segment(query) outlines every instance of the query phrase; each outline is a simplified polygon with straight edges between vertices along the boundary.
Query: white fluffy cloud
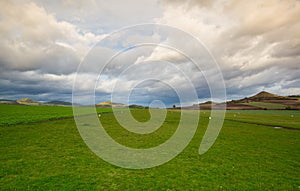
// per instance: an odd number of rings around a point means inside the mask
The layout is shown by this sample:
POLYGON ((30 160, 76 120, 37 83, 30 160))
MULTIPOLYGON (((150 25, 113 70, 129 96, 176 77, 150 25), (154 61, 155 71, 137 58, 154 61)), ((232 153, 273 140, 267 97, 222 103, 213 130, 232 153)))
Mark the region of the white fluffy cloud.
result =
POLYGON ((157 22, 166 24, 180 28, 194 35, 205 44, 211 50, 222 69, 229 93, 236 94, 252 94, 263 89, 267 90, 270 89, 275 93, 294 94, 299 94, 300 88, 298 87, 288 88, 290 80, 299 78, 300 34, 300 2, 295 0, 279 1, 278 0, 256 1, 233 0, 227 1, 187 1, 185 4, 180 1, 171 1, 165 0, 163 4, 166 10, 162 18, 157 19, 157 22))
POLYGON ((100 35, 95 35, 91 32, 87 33, 82 33, 77 27, 70 23, 63 21, 57 21, 54 15, 47 13, 45 9, 36 5, 35 3, 15 3, 8 1, 1 1, 0 6, 1 11, 0 30, 1 35, 0 38, 1 42, 0 49, 1 49, 0 56, 0 66, 8 69, 29 70, 40 70, 44 72, 57 73, 69 73, 75 70, 80 60, 85 54, 92 44, 104 37, 100 35))
MULTIPOLYGON (((273 0, 259 1, 233 0, 199 1, 195 0, 183 1, 176 0, 144 1, 135 0, 127 1, 73 1, 65 0, 60 2, 36 0, 37 1, 26 0, 22 1, 0 1, 0 64, 1 74, 0 78, 1 98, 16 98, 27 96, 44 99, 49 95, 55 98, 70 101, 71 97, 72 84, 78 64, 94 44, 114 30, 129 25, 150 22, 165 24, 176 27, 191 34, 202 42, 212 53, 219 64, 225 80, 229 99, 246 96, 262 90, 269 90, 274 93, 285 94, 299 94, 300 90, 299 84, 300 68, 299 60, 300 54, 300 2, 296 0, 273 0)), ((112 87, 118 80, 122 80, 123 86, 119 89, 120 93, 131 87, 150 71, 155 72, 162 78, 180 88, 184 88, 183 78, 165 65, 153 68, 150 64, 136 69, 122 77, 118 76, 123 69, 121 65, 128 65, 155 60, 163 60, 172 62, 188 74, 191 80, 199 85, 197 87, 200 99, 209 97, 209 93, 204 79, 200 72, 194 69, 193 65, 176 52, 158 46, 153 49, 142 48, 137 50, 135 54, 127 54, 119 56, 116 63, 111 63, 104 72, 103 82, 97 86, 97 93, 102 96, 101 101, 107 99, 112 87)), ((124 40, 120 46, 125 47, 135 42, 144 42, 147 38, 161 44, 168 42, 179 45, 191 55, 198 58, 204 57, 199 52, 179 36, 171 41, 166 37, 162 37, 155 34, 149 35, 140 34, 124 40)), ((92 60, 91 65, 85 65, 78 77, 86 82, 79 87, 83 91, 94 85, 93 80, 98 70, 105 60, 92 60)), ((170 91, 161 84, 152 82, 153 88, 146 87, 150 83, 145 83, 138 88, 145 88, 137 97, 142 104, 142 98, 166 97, 170 91), (147 92, 152 95, 146 97, 147 92)), ((104 59, 118 52, 110 45, 106 47, 96 47, 95 53, 101 54, 104 59)), ((207 68, 201 68, 213 76, 214 70, 207 68)), ((171 97, 168 102, 176 102, 177 98, 171 97)))

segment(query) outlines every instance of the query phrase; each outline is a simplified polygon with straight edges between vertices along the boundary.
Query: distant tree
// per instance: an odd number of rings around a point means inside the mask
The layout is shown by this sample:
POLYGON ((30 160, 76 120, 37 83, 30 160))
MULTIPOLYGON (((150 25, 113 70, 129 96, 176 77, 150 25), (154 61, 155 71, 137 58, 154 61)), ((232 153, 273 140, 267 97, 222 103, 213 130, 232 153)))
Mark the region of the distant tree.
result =
POLYGON ((174 110, 176 107, 176 105, 173 105, 174 110))
POLYGON ((288 106, 284 109, 289 110, 293 109, 290 107, 292 106, 288 106))

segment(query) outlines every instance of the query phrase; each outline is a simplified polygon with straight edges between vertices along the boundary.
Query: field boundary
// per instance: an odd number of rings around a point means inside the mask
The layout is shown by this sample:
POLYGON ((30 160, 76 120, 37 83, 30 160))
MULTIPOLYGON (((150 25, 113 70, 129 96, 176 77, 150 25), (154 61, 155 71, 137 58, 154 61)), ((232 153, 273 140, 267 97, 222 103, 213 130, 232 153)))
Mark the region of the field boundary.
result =
MULTIPOLYGON (((0 124, 0 127, 9 126, 23 125, 26 124, 33 124, 47 122, 57 121, 69 119, 76 117, 73 114, 72 116, 58 117, 56 118, 46 119, 34 121, 22 122, 11 124, 0 124)), ((101 112, 97 113, 97 115, 99 114, 103 115, 101 114, 113 113, 111 112, 101 112)), ((84 115, 80 115, 82 116, 95 115, 93 114, 86 114, 84 115)))
POLYGON ((292 127, 274 125, 261 123, 253 122, 239 121, 241 120, 227 119, 225 117, 225 122, 226 120, 230 121, 243 123, 248 124, 250 124, 264 126, 275 128, 275 127, 279 127, 283 129, 291 130, 300 131, 300 128, 296 128, 292 127))

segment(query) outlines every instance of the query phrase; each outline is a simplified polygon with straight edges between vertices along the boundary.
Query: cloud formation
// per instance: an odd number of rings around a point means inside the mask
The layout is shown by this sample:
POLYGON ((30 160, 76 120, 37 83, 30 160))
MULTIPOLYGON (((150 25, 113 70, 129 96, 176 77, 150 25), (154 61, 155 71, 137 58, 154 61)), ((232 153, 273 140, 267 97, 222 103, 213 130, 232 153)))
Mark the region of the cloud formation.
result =
MULTIPOLYGON (((124 26, 148 22, 165 24, 178 28, 189 33, 201 41, 214 56, 222 71, 226 85, 228 99, 239 98, 264 90, 284 95, 293 94, 300 94, 300 66, 299 62, 300 50, 300 2, 296 0, 274 0, 258 1, 233 0, 199 1, 195 0, 183 1, 172 0, 150 1, 144 1, 132 0, 130 4, 118 1, 70 1, 66 0, 59 3, 55 2, 25 0, 27 1, 0 1, 0 86, 1 92, 0 97, 15 99, 27 96, 40 100, 45 100, 57 99, 71 102, 72 85, 78 65, 92 46, 115 30, 124 26)), ((192 64, 177 53, 157 46, 158 47, 136 49, 134 53, 129 53, 119 56, 117 60, 106 67, 101 83, 97 84, 97 101, 104 101, 108 99, 112 88, 120 79, 124 87, 119 89, 120 93, 132 87, 150 71, 155 72, 162 78, 180 88, 184 89, 183 77, 169 68, 165 61, 171 62, 184 71, 188 73, 191 80, 198 84, 196 88, 200 100, 209 99, 210 94, 202 73, 194 69, 192 64), (136 64, 136 67, 125 75, 119 76, 122 71, 122 66, 136 64), (137 63, 152 61, 150 60, 164 60, 157 65, 145 64, 140 68, 137 63)), ((99 46, 96 52, 106 58, 117 53, 120 48, 125 48, 133 42, 143 42, 147 38, 162 44, 167 42, 177 44, 194 56, 200 58, 204 56, 188 44, 179 36, 171 41, 167 36, 161 36, 154 34, 140 34, 122 40, 123 44, 99 46)), ((164 99, 168 104, 177 103, 178 97, 174 96, 171 90, 162 84, 153 81, 139 85, 139 91, 134 91, 134 99, 139 103, 149 103, 150 99, 164 99)), ((103 66, 105 59, 101 60, 90 60, 91 65, 84 65, 82 71, 76 76, 86 82, 79 88, 84 92, 86 88, 95 85, 94 79, 98 76, 97 70, 103 66)), ((214 68, 202 68, 207 72, 214 76, 214 68)))
POLYGON ((233 0, 229 1, 188 1, 185 5, 178 1, 169 1, 167 0, 162 2, 166 8, 165 15, 157 20, 159 22, 178 27, 193 34, 207 45, 214 55, 222 69, 230 97, 230 94, 237 94, 243 95, 252 94, 263 89, 282 94, 299 94, 300 88, 288 88, 288 84, 299 78, 299 72, 300 66, 299 62, 300 30, 300 2, 295 0, 281 1, 276 0, 258 1, 237 1, 233 0))

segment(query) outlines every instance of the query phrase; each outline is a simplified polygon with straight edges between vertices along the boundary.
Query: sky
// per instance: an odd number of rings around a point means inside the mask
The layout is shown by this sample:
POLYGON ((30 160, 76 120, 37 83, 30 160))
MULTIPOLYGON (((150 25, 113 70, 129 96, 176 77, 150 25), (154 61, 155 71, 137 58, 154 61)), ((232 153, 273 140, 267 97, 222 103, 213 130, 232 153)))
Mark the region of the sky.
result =
POLYGON ((251 1, 241 0, 205 0, 201 1, 193 0, 184 1, 174 0, 138 0, 116 1, 93 0, 79 1, 64 0, 60 1, 44 0, 28 1, 5 0, 0 3, 0 99, 17 99, 28 97, 40 101, 58 100, 71 102, 74 91, 81 97, 75 100, 84 105, 109 100, 113 97, 116 102, 125 102, 146 105, 155 100, 161 100, 168 106, 181 103, 178 92, 196 92, 198 100, 185 98, 183 103, 187 105, 212 99, 211 88, 219 89, 218 84, 225 82, 227 100, 242 98, 263 91, 284 95, 300 95, 300 0, 255 0, 251 1), (175 28, 164 33, 147 25, 141 26, 144 22, 175 28), (191 58, 199 61, 203 67, 199 69, 180 53, 181 50, 191 58), (192 36, 196 41, 201 42, 202 47, 196 48, 187 39, 186 34, 192 36), (107 59, 117 54, 121 52, 111 63, 106 64, 107 59), (140 43, 155 42, 150 46, 134 46, 140 43), (177 46, 177 50, 163 46, 167 44, 177 46), (126 27, 140 25, 128 31, 126 27), (87 94, 94 92, 94 100, 87 94), (213 60, 217 65, 211 64, 213 60))

